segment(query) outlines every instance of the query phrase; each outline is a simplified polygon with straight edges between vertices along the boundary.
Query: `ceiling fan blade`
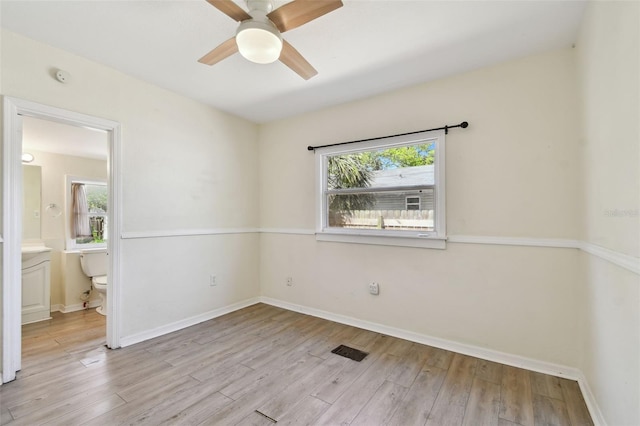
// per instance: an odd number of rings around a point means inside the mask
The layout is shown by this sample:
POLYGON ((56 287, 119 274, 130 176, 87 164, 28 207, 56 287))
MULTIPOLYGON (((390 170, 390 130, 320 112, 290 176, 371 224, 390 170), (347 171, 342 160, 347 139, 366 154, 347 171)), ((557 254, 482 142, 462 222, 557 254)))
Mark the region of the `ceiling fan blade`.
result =
POLYGON ((218 62, 224 59, 239 51, 234 37, 224 42, 215 48, 198 60, 198 62, 208 65, 213 65, 218 62))
POLYGON ((284 32, 296 28, 328 13, 343 6, 342 0, 294 0, 269 13, 267 16, 276 26, 280 32, 284 32))
POLYGON ((304 79, 307 80, 314 76, 318 73, 312 65, 289 43, 285 40, 283 40, 283 46, 279 60, 299 75, 304 79))
POLYGON ((252 19, 250 15, 235 3, 231 0, 205 0, 210 4, 215 7, 219 10, 233 19, 239 22, 249 19, 252 19))

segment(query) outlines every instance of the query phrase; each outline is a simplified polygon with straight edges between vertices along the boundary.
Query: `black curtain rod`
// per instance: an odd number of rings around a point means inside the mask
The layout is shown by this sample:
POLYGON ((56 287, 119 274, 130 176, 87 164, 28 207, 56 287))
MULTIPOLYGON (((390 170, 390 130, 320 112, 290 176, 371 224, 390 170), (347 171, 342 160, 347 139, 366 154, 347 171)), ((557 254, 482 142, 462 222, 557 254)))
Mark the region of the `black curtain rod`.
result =
POLYGON ((456 125, 446 125, 443 127, 429 129, 411 132, 393 135, 372 138, 338 143, 324 145, 318 146, 309 146, 306 148, 310 151, 314 151, 316 149, 343 145, 369 141, 389 138, 402 136, 414 134, 431 131, 441 130, 445 130, 445 134, 448 134, 448 130, 454 128, 467 128, 469 124, 466 120, 461 123, 456 125))

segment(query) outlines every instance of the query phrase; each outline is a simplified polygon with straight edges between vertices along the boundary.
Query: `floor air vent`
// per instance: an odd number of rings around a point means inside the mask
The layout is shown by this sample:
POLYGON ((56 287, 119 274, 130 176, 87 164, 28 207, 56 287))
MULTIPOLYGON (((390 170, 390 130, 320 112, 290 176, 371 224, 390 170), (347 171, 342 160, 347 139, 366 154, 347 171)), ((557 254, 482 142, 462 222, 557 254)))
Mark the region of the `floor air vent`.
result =
POLYGON ((343 345, 341 345, 331 351, 333 353, 353 360, 359 362, 363 360, 368 354, 368 353, 343 345))

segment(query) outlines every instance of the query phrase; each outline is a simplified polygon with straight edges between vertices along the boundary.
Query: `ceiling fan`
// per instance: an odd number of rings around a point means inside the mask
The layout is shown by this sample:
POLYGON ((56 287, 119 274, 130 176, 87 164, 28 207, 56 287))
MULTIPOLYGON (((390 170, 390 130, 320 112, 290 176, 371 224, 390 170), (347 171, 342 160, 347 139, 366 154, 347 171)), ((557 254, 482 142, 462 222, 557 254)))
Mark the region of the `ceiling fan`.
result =
POLYGON ((313 67, 292 45, 282 38, 281 33, 296 28, 343 6, 342 0, 294 0, 274 10, 271 0, 245 0, 249 9, 248 13, 231 0, 205 0, 228 16, 240 23, 235 36, 221 44, 198 60, 202 64, 213 65, 237 52, 250 61, 257 63, 265 64, 274 62, 278 59, 303 78, 307 80, 316 75, 317 71, 313 67))

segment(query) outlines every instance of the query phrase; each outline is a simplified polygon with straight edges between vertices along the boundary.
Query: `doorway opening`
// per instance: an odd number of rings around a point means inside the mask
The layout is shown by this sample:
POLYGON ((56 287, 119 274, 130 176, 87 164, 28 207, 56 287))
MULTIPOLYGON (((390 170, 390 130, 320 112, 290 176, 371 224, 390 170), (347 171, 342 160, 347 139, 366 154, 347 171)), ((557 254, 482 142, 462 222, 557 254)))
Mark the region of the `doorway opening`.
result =
MULTIPOLYGON (((22 365, 23 281, 23 252, 39 252, 32 246, 39 245, 56 253, 55 275, 47 275, 55 280, 49 300, 50 311, 78 311, 102 302, 101 298, 94 289, 93 285, 87 288, 87 275, 83 279, 79 259, 79 249, 104 250, 108 253, 106 295, 104 302, 106 318, 106 345, 111 348, 120 347, 119 259, 120 211, 120 126, 116 122, 5 96, 3 115, 3 168, 2 275, 2 382, 14 380, 22 365), (31 154, 27 159, 37 158, 34 151, 42 158, 31 163, 47 163, 47 179, 63 180, 59 182, 43 181, 41 168, 41 184, 57 189, 45 196, 42 187, 39 209, 35 199, 27 203, 24 190, 38 179, 23 177, 23 152, 31 154), (84 210, 87 231, 73 231, 71 194, 66 194, 70 182, 91 184, 91 207, 84 210), (71 140, 75 133, 85 140, 94 136, 103 138, 102 146, 98 143, 73 147, 71 140), (34 128, 48 136, 48 146, 39 146, 33 139, 34 128), (62 148, 53 148, 57 141, 52 136, 57 131, 64 132, 62 148), (62 266, 68 267, 67 275, 62 286, 60 275, 62 266), (65 173, 62 164, 72 167, 65 173), (64 173, 64 178, 56 178, 56 174, 64 173)), ((46 311, 25 319, 38 321, 38 316, 46 316, 46 311)), ((33 277, 47 277, 41 272, 33 277)), ((34 278, 30 284, 38 288, 34 278)))

